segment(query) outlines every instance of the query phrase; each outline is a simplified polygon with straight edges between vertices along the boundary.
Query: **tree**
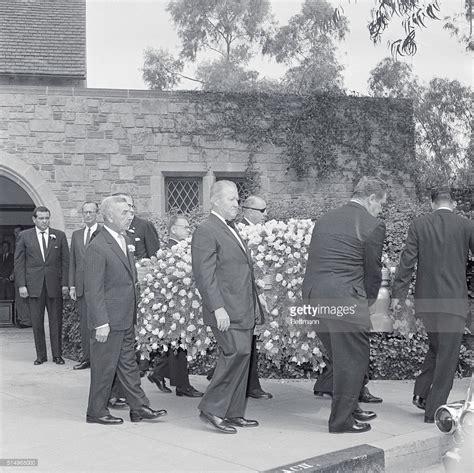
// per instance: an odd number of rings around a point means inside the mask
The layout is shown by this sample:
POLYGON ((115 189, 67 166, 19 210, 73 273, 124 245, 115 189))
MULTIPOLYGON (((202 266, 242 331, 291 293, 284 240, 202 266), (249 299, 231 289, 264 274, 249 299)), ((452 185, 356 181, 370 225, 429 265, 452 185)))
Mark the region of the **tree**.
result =
MULTIPOLYGON (((440 15, 441 11, 438 0, 433 0, 426 2, 422 0, 374 0, 375 5, 372 11, 372 18, 368 25, 370 38, 375 43, 379 43, 384 32, 393 21, 394 17, 399 18, 404 31, 404 37, 389 43, 393 57, 415 54, 417 50, 416 35, 417 28, 425 28, 430 20, 441 20, 440 15)), ((474 50, 474 42, 472 38, 473 0, 464 0, 464 12, 454 16, 444 18, 445 23, 444 27, 448 30, 464 44, 468 50, 474 50), (464 17, 467 21, 467 28, 462 23, 464 17)), ((340 5, 335 10, 332 17, 328 18, 328 28, 336 28, 343 15, 343 9, 340 5)))
POLYGON ((271 22, 270 5, 268 0, 176 0, 168 3, 167 8, 172 17, 182 44, 180 56, 191 61, 195 61, 199 51, 214 51, 221 59, 236 64, 246 64, 253 55, 255 46, 263 43, 266 37, 266 31, 271 22))
POLYGON ((199 80, 183 75, 182 72, 184 65, 183 61, 176 59, 167 51, 163 49, 146 48, 144 52, 144 58, 145 58, 142 76, 145 83, 150 89, 163 90, 169 90, 176 86, 180 81, 182 77, 193 81, 200 82, 199 80))
POLYGON ((427 86, 420 83, 417 77, 412 74, 411 66, 397 62, 391 58, 384 58, 371 73, 369 80, 369 93, 374 96, 397 98, 408 98, 412 100, 415 125, 415 137, 417 165, 420 171, 418 177, 424 181, 424 185, 429 186, 440 182, 444 183, 467 182, 470 166, 469 148, 471 139, 472 119, 471 103, 473 98, 471 89, 458 81, 438 78, 431 80, 427 86))
POLYGON ((339 90, 343 89, 343 80, 342 76, 343 66, 338 63, 334 40, 342 40, 348 31, 347 20, 341 17, 336 25, 329 24, 333 14, 333 7, 325 0, 305 0, 300 13, 291 17, 287 25, 279 28, 274 36, 267 39, 263 52, 273 57, 277 62, 286 64, 289 68, 282 81, 287 91, 294 93, 307 93, 317 91, 339 90))

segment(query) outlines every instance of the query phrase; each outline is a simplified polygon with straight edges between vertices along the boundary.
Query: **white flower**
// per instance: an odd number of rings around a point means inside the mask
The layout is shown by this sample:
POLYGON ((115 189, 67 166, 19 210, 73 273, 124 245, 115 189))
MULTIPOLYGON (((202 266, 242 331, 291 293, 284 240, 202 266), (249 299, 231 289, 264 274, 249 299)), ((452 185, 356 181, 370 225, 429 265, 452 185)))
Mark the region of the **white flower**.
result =
POLYGON ((189 325, 187 328, 187 331, 192 332, 194 332, 196 329, 195 325, 191 325, 193 324, 189 325))
POLYGON ((49 237, 51 239, 56 240, 56 235, 55 234, 51 234, 50 232, 49 237))
POLYGON ((135 247, 134 245, 131 244, 127 245, 128 249, 128 250, 130 253, 134 253, 136 248, 135 247))
POLYGON ((279 273, 275 276, 275 280, 278 282, 281 282, 283 280, 283 276, 279 273))
POLYGON ((279 327, 279 325, 277 321, 273 321, 270 323, 270 327, 274 328, 275 329, 279 327))

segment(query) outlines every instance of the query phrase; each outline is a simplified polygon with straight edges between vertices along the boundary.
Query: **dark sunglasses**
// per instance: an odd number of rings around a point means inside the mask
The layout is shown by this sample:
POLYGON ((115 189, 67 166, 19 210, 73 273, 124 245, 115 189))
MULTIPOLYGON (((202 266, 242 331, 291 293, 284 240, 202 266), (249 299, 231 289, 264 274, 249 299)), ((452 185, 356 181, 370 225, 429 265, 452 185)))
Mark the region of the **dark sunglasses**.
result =
POLYGON ((250 207, 242 206, 242 208, 247 209, 258 211, 262 213, 265 213, 266 212, 266 208, 260 209, 250 207))

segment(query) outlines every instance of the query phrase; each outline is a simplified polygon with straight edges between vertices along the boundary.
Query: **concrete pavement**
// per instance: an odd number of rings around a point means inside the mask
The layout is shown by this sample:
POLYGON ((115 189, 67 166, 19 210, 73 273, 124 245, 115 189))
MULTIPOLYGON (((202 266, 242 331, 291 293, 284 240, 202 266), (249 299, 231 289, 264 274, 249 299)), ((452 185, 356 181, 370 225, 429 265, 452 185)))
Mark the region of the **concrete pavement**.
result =
MULTIPOLYGON (((423 412, 411 405, 413 381, 371 381, 370 388, 373 393, 384 398, 384 404, 369 406, 379 415, 372 423, 372 431, 362 434, 328 434, 327 426, 331 399, 316 398, 312 393, 312 380, 262 380, 263 387, 275 396, 270 400, 248 400, 247 417, 260 421, 260 428, 238 430, 238 435, 222 435, 199 421, 197 407, 199 400, 161 393, 145 378, 141 381, 153 407, 167 409, 169 415, 158 421, 133 424, 129 421, 128 410, 113 410, 113 414, 125 418, 124 425, 106 426, 85 423, 90 371, 72 371, 74 362, 67 360, 63 367, 52 363, 49 349, 49 361, 41 366, 34 366, 35 352, 31 329, 1 328, 0 333, 0 409, 1 417, 0 440, 0 459, 38 459, 38 467, 1 467, 1 471, 22 472, 142 472, 227 471, 250 472, 269 470, 290 464, 299 464, 303 460, 364 444, 383 451, 386 471, 416 471, 439 463, 440 454, 448 448, 450 438, 439 433, 435 426, 423 423, 423 412)), ((464 399, 469 379, 455 381, 451 400, 464 399)), ((192 376, 192 385, 204 391, 208 383, 204 376, 192 376)))

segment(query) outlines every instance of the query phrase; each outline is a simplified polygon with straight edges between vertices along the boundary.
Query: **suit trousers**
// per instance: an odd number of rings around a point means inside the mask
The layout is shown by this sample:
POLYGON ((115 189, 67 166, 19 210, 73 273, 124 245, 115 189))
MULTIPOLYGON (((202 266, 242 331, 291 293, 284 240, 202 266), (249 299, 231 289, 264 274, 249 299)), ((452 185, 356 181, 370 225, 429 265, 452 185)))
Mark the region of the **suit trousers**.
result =
POLYGON ((364 376, 368 369, 370 348, 369 343, 369 332, 363 327, 356 324, 339 320, 331 320, 320 320, 317 330, 320 338, 333 364, 332 371, 333 393, 329 426, 329 432, 338 432, 350 427, 355 423, 351 413, 358 407, 358 399, 363 383, 364 376))
POLYGON ((47 355, 44 324, 44 312, 46 307, 48 314, 49 327, 52 355, 54 357, 60 357, 62 354, 62 298, 53 298, 48 296, 45 282, 43 282, 41 293, 39 297, 29 297, 29 305, 35 343, 37 358, 46 359, 47 355))
MULTIPOLYGON (((327 358, 326 365, 322 373, 319 374, 313 388, 313 392, 319 392, 328 394, 332 395, 333 391, 333 368, 331 354, 326 348, 327 354, 327 358)), ((324 347, 330 346, 330 338, 329 333, 325 332, 319 332, 318 335, 324 347)), ((363 394, 363 390, 364 386, 368 384, 369 380, 369 375, 367 371, 364 375, 363 384, 359 397, 363 394)))
POLYGON ((422 320, 428 335, 429 347, 420 373, 415 382, 414 394, 426 399, 425 419, 433 419, 437 408, 446 403, 453 383, 454 376, 458 362, 461 343, 465 325, 465 321, 460 315, 444 314, 422 314, 422 320))
POLYGON ((8 280, 1 277, 0 280, 0 300, 13 300, 15 295, 14 283, 13 282, 8 280))
POLYGON ((90 339, 91 335, 87 323, 87 308, 84 296, 82 296, 77 298, 78 304, 79 313, 80 321, 81 343, 82 351, 82 361, 90 361, 90 339))
POLYGON ((19 286, 15 281, 15 302, 16 322, 26 326, 32 326, 32 323, 30 313, 29 298, 24 298, 20 297, 19 292, 19 286))
POLYGON ((177 352, 169 351, 158 357, 153 371, 153 375, 170 379, 170 386, 175 386, 181 389, 186 389, 190 387, 189 377, 188 373, 187 352, 179 348, 177 352))
POLYGON ((90 347, 91 377, 87 415, 94 417, 101 417, 109 414, 107 406, 113 382, 116 374, 131 409, 136 409, 143 405, 149 405, 149 401, 141 387, 139 372, 134 350, 135 338, 134 328, 132 325, 129 329, 110 332, 106 342, 100 343, 95 338, 95 331, 91 331, 90 347))
POLYGON ((246 392, 248 380, 248 374, 252 341, 253 329, 232 329, 222 332, 215 327, 211 327, 220 351, 213 377, 198 407, 201 410, 219 417, 243 417, 245 413, 246 401, 246 392))

